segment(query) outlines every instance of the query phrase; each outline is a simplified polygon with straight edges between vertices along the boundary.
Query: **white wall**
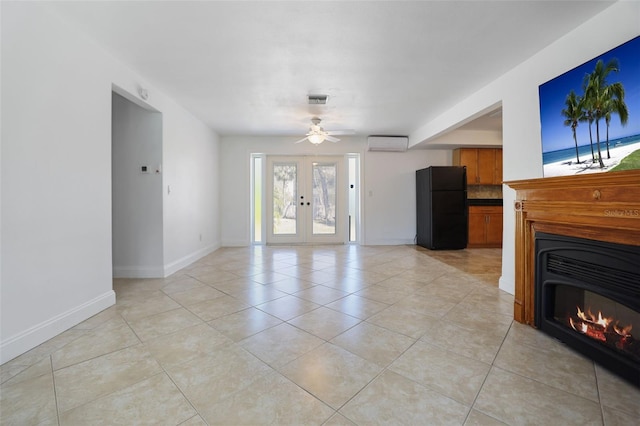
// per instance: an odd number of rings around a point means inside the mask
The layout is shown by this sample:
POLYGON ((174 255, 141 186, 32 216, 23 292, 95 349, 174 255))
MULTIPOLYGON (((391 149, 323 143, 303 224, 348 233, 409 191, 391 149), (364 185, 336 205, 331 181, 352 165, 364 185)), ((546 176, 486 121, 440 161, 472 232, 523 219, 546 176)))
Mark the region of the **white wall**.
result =
POLYGON ((2 256, 1 357, 4 362, 116 302, 111 283, 110 96, 109 84, 93 68, 104 68, 105 58, 63 28, 53 28, 44 15, 27 13, 32 7, 3 2, 2 7, 2 226, 2 256))
POLYGON ((443 135, 429 141, 429 146, 437 146, 443 148, 450 146, 454 149, 459 147, 472 146, 498 147, 502 145, 502 131, 476 130, 469 130, 457 129, 449 132, 443 135))
POLYGON ((4 362, 43 342, 114 303, 115 296, 112 290, 111 215, 111 94, 114 85, 133 95, 140 84, 146 86, 150 93, 148 105, 163 113, 163 187, 173 183, 179 189, 168 197, 164 191, 164 250, 165 273, 219 246, 219 229, 217 175, 218 137, 203 124, 70 25, 51 14, 42 5, 29 2, 2 2, 2 94, 1 220, 2 226, 1 253, 0 362, 4 362), (203 242, 192 236, 195 228, 203 231, 203 242), (195 189, 184 187, 198 179, 195 189))
POLYGON ((213 131, 178 105, 172 103, 163 105, 163 145, 164 249, 165 277, 173 273, 220 247, 221 243, 221 220, 220 189, 221 185, 220 170, 221 160, 219 138, 213 131))
POLYGON ((113 92, 112 115, 112 259, 114 277, 129 278, 164 277, 163 238, 163 198, 161 169, 162 159, 162 114, 145 109, 113 92), (147 166, 147 173, 141 173, 141 166, 147 166))
POLYGON ((222 246, 244 246, 251 243, 250 228, 250 153, 257 153, 288 155, 343 155, 347 153, 359 153, 361 157, 361 184, 362 244, 374 245, 378 244, 413 244, 416 230, 415 219, 415 170, 433 165, 451 165, 451 152, 436 150, 416 150, 403 153, 366 152, 366 138, 341 136, 341 141, 335 144, 326 142, 316 147, 308 143, 293 144, 297 137, 250 137, 234 136, 222 138, 221 156, 225 161, 221 164, 222 188, 222 246))
MULTIPOLYGON (((631 39, 640 34, 640 2, 622 1, 615 4, 482 89, 410 135, 410 144, 413 145, 436 137, 481 111, 491 110, 493 105, 502 102, 503 110, 503 139, 504 181, 542 177, 542 159, 538 91, 539 85, 631 39)), ((513 294, 515 286, 515 249, 514 245, 515 231, 515 218, 512 208, 516 193, 507 187, 503 189, 504 198, 504 230, 502 272, 500 288, 513 294)))
POLYGON ((127 69, 118 67, 110 74, 113 90, 135 103, 147 109, 157 110, 162 113, 162 157, 161 185, 162 199, 163 271, 161 275, 168 276, 220 247, 220 144, 218 135, 207 126, 182 107, 127 69), (144 101, 132 94, 137 93, 142 84, 149 93, 149 99, 144 101))
POLYGON ((363 244, 374 245, 415 244, 416 228, 416 202, 415 171, 430 166, 442 166, 451 165, 451 151, 437 150, 409 150, 403 153, 391 152, 366 152, 363 167, 364 171, 363 236, 363 244))

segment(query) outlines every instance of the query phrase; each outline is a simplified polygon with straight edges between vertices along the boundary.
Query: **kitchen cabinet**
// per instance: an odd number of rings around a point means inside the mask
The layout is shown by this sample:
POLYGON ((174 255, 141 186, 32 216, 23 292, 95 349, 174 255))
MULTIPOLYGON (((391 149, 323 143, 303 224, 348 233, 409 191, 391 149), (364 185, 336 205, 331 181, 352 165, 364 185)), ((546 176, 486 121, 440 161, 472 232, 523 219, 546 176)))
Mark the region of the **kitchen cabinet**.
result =
POLYGON ((503 160, 502 149, 495 149, 495 156, 494 179, 494 183, 497 185, 502 185, 503 181, 503 160))
POLYGON ((502 185, 502 149, 496 148, 461 148, 453 151, 453 166, 467 166, 467 185, 502 185))
POLYGON ((469 231, 468 240, 468 247, 490 247, 497 248, 502 247, 502 232, 503 210, 502 206, 469 206, 468 216, 469 220, 468 227, 469 231))

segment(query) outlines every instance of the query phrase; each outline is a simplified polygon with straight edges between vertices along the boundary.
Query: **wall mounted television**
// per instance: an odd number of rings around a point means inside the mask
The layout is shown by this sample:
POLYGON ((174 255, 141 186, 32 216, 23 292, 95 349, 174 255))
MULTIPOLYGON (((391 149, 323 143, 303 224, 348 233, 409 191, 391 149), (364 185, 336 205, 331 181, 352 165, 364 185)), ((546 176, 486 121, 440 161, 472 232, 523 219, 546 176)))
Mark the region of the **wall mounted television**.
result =
POLYGON ((640 36, 627 42, 539 86, 543 164, 544 177, 640 169, 640 36))

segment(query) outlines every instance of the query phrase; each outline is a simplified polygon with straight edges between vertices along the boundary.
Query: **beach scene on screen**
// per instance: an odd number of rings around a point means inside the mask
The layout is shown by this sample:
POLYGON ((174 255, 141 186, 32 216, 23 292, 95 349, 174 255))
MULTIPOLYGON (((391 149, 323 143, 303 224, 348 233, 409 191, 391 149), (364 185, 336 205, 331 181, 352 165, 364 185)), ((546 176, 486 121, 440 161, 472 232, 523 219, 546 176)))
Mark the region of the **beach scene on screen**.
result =
POLYGON ((544 177, 640 169, 640 36, 627 42, 539 86, 543 166, 544 177))

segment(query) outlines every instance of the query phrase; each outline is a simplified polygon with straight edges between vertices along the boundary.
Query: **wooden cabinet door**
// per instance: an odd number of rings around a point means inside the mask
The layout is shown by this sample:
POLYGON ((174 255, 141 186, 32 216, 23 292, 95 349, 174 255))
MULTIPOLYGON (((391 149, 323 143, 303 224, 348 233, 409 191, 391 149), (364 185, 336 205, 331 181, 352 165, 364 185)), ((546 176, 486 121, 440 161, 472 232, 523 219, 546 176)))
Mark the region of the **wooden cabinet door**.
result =
POLYGON ((503 215, 499 213, 494 213, 487 215, 486 230, 486 242, 487 246, 498 247, 502 247, 503 225, 503 215))
POLYGON ((495 149, 477 149, 477 156, 478 162, 477 171, 478 176, 477 183, 484 185, 489 185, 494 184, 495 180, 495 149))
POLYGON ((460 149, 460 157, 459 162, 461 166, 466 166, 467 180, 467 184, 470 185, 477 184, 478 176, 478 158, 477 149, 460 149))
POLYGON ((502 247, 502 222, 503 216, 502 211, 502 207, 494 206, 469 206, 468 239, 468 247, 493 247, 495 248, 502 247))
POLYGON ((485 241, 485 216, 484 212, 478 209, 473 207, 469 207, 469 212, 468 216, 469 220, 468 227, 468 247, 476 247, 484 245, 485 241))
POLYGON ((496 149, 495 156, 495 173, 494 184, 498 185, 502 185, 503 177, 503 160, 502 149, 496 149))
POLYGON ((501 185, 503 180, 502 171, 502 149, 484 148, 462 148, 454 150, 453 156, 453 166, 467 166, 467 185, 501 185))

